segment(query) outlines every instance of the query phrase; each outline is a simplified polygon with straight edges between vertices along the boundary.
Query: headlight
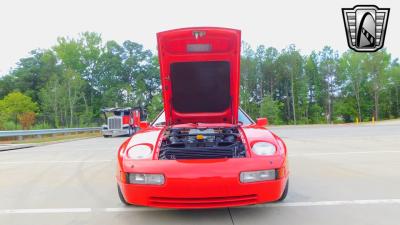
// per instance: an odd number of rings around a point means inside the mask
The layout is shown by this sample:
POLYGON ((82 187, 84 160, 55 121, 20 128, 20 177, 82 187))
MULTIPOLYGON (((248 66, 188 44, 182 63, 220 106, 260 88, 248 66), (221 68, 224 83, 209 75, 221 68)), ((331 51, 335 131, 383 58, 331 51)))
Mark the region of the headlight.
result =
POLYGON ((265 156, 274 155, 276 151, 276 149, 275 145, 272 144, 267 142, 258 142, 254 144, 252 148, 252 153, 253 151, 256 155, 265 156))
POLYGON ((153 174, 135 173, 128 173, 127 181, 131 184, 146 184, 159 185, 163 185, 165 181, 164 175, 162 174, 153 174))
POLYGON ((152 150, 149 146, 145 145, 138 145, 131 147, 128 151, 128 157, 132 159, 146 159, 151 158, 152 154, 152 150))
POLYGON ((261 181, 274 180, 276 179, 276 174, 275 169, 271 170, 267 170, 255 171, 241 172, 240 175, 240 182, 245 183, 261 181))

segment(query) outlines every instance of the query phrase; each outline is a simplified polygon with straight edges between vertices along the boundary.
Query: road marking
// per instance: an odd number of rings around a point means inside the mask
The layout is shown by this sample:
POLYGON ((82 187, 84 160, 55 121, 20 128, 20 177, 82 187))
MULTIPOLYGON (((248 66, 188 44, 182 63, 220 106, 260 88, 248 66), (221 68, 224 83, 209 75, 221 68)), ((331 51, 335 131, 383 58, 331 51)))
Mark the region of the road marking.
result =
POLYGON ((114 160, 53 160, 51 161, 16 161, 4 162, 0 162, 0 165, 16 165, 33 164, 54 164, 73 163, 100 163, 107 162, 111 162, 114 160))
POLYGON ((343 152, 334 152, 316 153, 306 153, 290 154, 289 152, 289 157, 306 156, 316 156, 333 155, 340 155, 357 154, 374 154, 391 153, 400 153, 400 151, 392 150, 394 151, 361 151, 343 152))
POLYGON ((155 211, 164 210, 162 211, 169 210, 173 210, 175 209, 159 208, 142 207, 138 207, 132 206, 133 207, 119 208, 109 208, 97 209, 100 211, 112 213, 113 212, 129 212, 146 211, 155 211))
POLYGON ((90 212, 93 210, 90 208, 42 208, 40 209, 6 209, 0 210, 0 215, 3 214, 41 214, 64 213, 85 213, 90 212))
MULTIPOLYGON (((97 212, 104 213, 102 212, 111 213, 129 212, 148 211, 155 211, 176 210, 174 209, 164 209, 144 207, 117 207, 113 208, 50 208, 28 209, 0 209, 0 215, 3 214, 43 214, 50 213, 48 214, 57 213, 90 213, 97 212)), ((304 202, 291 202, 275 203, 271 203, 256 205, 238 207, 238 209, 243 208, 273 208, 296 207, 304 207, 327 206, 332 206, 355 205, 368 205, 391 204, 400 204, 400 199, 377 199, 373 200, 354 200, 332 201, 326 201, 304 202)))

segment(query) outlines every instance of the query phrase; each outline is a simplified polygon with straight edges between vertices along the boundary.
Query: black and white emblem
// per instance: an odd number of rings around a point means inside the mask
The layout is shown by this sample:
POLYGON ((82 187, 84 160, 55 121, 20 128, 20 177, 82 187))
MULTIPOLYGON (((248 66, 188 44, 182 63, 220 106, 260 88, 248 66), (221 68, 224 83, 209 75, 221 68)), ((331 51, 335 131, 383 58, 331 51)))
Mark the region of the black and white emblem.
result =
POLYGON ((348 46, 352 49, 359 52, 374 52, 382 48, 384 44, 385 36, 389 14, 390 8, 379 8, 374 5, 358 5, 352 8, 343 8, 342 10, 345 27, 346 31, 348 46))

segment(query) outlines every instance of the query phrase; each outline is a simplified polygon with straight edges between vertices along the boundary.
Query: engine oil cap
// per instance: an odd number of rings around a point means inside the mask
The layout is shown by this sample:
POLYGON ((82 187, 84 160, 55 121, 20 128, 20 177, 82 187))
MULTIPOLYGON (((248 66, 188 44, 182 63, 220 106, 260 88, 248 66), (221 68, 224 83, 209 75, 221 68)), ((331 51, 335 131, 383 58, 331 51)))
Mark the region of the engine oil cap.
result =
POLYGON ((204 140, 204 136, 202 134, 198 134, 197 136, 196 134, 196 139, 199 140, 204 140))

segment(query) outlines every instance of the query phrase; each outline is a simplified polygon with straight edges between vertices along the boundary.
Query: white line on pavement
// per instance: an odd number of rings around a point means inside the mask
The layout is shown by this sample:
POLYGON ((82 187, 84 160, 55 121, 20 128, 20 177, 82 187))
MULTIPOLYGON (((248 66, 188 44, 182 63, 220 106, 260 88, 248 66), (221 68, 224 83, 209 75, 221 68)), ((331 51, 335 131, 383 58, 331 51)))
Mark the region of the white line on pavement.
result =
POLYGON ((125 208, 108 208, 98 209, 98 211, 109 212, 129 212, 146 211, 151 211, 168 210, 174 210, 172 209, 155 208, 145 207, 127 207, 125 208))
POLYGON ((53 164, 72 163, 100 163, 107 162, 111 162, 114 160, 51 160, 48 161, 17 161, 1 162, 0 160, 0 165, 13 165, 18 164, 16 165, 33 164, 53 164))
POLYGON ((392 153, 400 153, 400 151, 396 151, 395 150, 391 151, 360 151, 342 152, 335 152, 317 153, 306 153, 290 154, 289 152, 289 157, 306 156, 313 156, 338 155, 358 154, 375 154, 392 153))
POLYGON ((45 214, 58 213, 85 213, 90 212, 93 210, 90 208, 41 208, 39 209, 6 209, 0 210, 0 215, 3 214, 40 214, 47 213, 45 214))
MULTIPOLYGON (((28 209, 0 209, 0 214, 24 214, 63 213, 78 213, 101 212, 113 213, 124 212, 151 211, 166 210, 175 210, 173 209, 162 209, 143 207, 117 207, 115 208, 50 208, 28 209)), ((238 207, 241 208, 260 208, 293 207, 304 207, 327 206, 332 206, 355 205, 366 205, 389 204, 400 204, 400 199, 378 199, 374 200, 354 200, 332 201, 301 202, 270 203, 257 205, 238 207)))

